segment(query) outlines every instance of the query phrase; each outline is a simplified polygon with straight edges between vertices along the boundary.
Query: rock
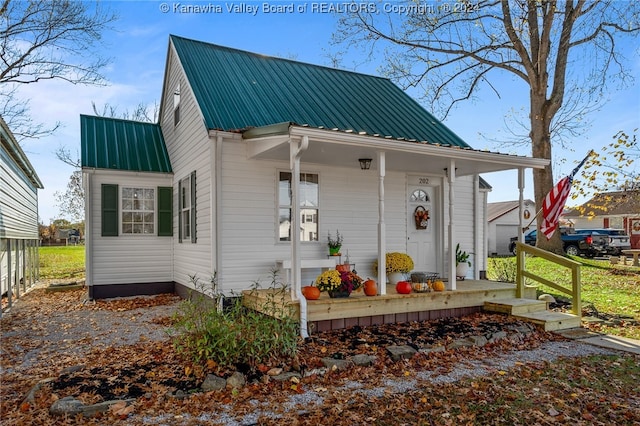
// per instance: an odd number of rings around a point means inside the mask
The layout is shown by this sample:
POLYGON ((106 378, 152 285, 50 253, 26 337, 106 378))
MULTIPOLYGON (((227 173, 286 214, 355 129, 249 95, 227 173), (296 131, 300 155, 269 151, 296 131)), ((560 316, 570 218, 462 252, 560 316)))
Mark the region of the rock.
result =
POLYGON ((82 407, 82 414, 86 417, 92 417, 98 414, 106 412, 115 404, 121 404, 124 408, 131 402, 136 400, 130 399, 132 400, 114 400, 106 401, 99 403, 82 407))
POLYGON ((243 374, 239 372, 235 371, 226 381, 226 386, 227 388, 236 389, 241 388, 246 385, 246 380, 243 374))
POLYGON ((505 331, 499 331, 492 334, 491 335, 488 340, 491 343, 493 343, 498 340, 505 339, 508 335, 509 334, 505 331))
POLYGON ((282 374, 283 370, 284 369, 277 367, 275 367, 268 370, 266 374, 270 376, 276 376, 282 374))
POLYGON ((296 379, 301 379, 302 377, 300 373, 296 372, 286 372, 272 377, 274 380, 279 381, 289 381, 295 378, 296 379))
POLYGON ((359 354, 352 357, 351 356, 351 360, 355 365, 360 366, 370 366, 376 361, 377 357, 373 355, 361 354, 359 354))
POLYGON ((538 300, 547 302, 547 304, 554 303, 556 303, 556 300, 552 295, 548 294, 543 294, 538 297, 538 300))
POLYGON ((413 347, 406 345, 399 345, 397 346, 390 346, 386 348, 390 355, 393 361, 398 361, 402 359, 410 359, 418 352, 413 347))
POLYGON ((81 401, 72 396, 67 396, 56 401, 52 404, 48 412, 53 415, 74 416, 82 412, 84 405, 81 401))
POLYGON ((469 347, 474 346, 473 342, 467 338, 462 338, 464 339, 457 339, 448 345, 447 344, 447 349, 451 350, 463 347, 469 347))
POLYGON ((343 370, 350 367, 353 363, 349 360, 337 359, 328 357, 321 360, 325 367, 329 368, 329 371, 338 370, 343 370))
POLYGON ((60 374, 60 375, 71 374, 75 372, 81 371, 85 369, 85 365, 81 364, 82 365, 77 365, 68 367, 62 370, 60 374))
POLYGON ((470 340, 474 346, 478 346, 481 347, 487 344, 488 342, 487 338, 485 336, 481 335, 476 335, 478 336, 472 336, 468 338, 469 342, 470 340))
POLYGON ((440 352, 444 352, 446 350, 445 346, 440 345, 436 346, 434 345, 430 345, 419 349, 419 352, 425 354, 440 352))
POLYGON ((227 382, 225 379, 220 377, 213 374, 208 374, 201 386, 201 389, 206 392, 210 391, 214 391, 221 390, 225 389, 227 382))

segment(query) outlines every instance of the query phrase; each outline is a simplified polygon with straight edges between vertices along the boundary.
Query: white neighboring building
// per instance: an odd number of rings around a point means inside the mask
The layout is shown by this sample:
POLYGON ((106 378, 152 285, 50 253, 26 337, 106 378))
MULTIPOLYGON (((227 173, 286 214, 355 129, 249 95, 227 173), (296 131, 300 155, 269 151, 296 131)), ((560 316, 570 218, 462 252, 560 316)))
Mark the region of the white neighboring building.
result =
MULTIPOLYGON (((519 208, 519 201, 511 201, 488 203, 487 208, 488 234, 488 252, 489 256, 496 255, 500 256, 513 254, 509 251, 510 238, 519 236, 520 219, 519 208)), ((522 219, 525 227, 531 222, 536 214, 535 203, 528 199, 524 201, 524 206, 522 219)), ((536 226, 535 221, 530 229, 535 229, 536 226)))
POLYGON ((27 287, 33 284, 38 276, 38 262, 37 250, 39 237, 38 228, 38 197, 37 190, 44 188, 33 167, 4 120, 0 116, 0 295, 8 295, 10 305, 13 298, 19 297, 21 291, 25 291, 27 287))

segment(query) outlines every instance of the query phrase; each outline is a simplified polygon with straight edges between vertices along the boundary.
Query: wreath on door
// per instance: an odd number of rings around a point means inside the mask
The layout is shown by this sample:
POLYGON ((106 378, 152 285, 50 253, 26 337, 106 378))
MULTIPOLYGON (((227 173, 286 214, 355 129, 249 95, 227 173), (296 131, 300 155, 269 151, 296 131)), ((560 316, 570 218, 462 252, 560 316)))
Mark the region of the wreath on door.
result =
POLYGON ((414 217, 416 229, 420 230, 427 229, 430 216, 429 215, 429 211, 422 206, 417 206, 414 212, 414 217))

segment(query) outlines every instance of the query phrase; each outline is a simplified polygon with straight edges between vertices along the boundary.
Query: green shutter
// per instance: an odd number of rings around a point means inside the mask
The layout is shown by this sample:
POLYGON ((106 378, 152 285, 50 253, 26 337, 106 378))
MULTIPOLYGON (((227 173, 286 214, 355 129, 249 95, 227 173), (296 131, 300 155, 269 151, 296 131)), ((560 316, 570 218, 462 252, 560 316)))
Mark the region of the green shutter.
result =
POLYGON ((183 205, 182 192, 182 181, 179 181, 178 184, 178 231, 179 231, 178 235, 178 239, 179 243, 182 243, 183 237, 182 223, 183 219, 182 214, 183 205))
POLYGON ((102 184, 101 193, 102 215, 102 223, 101 236, 118 236, 118 185, 108 184, 102 184))
POLYGON ((191 196, 190 201, 191 199, 191 243, 197 243, 196 230, 196 173, 194 170, 191 174, 190 184, 191 196))
POLYGON ((173 236, 172 209, 172 195, 173 187, 158 187, 157 192, 158 196, 157 200, 158 222, 158 236, 173 236))

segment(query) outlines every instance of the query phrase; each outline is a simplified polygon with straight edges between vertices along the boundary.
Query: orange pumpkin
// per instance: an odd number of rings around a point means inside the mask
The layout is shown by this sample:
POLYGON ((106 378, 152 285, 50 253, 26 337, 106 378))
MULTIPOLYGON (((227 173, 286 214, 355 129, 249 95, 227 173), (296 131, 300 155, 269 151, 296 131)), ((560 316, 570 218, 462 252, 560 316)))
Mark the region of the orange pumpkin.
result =
POLYGON ((306 287, 302 287, 302 293, 307 300, 317 300, 320 296, 321 291, 317 288, 319 287, 312 286, 304 286, 306 287))
POLYGON ((377 295, 377 287, 376 282, 372 279, 368 278, 364 283, 364 291, 365 295, 369 296, 373 296, 377 295))
POLYGON ((445 289, 445 285, 443 281, 439 280, 434 282, 432 286, 434 291, 444 291, 445 289))

